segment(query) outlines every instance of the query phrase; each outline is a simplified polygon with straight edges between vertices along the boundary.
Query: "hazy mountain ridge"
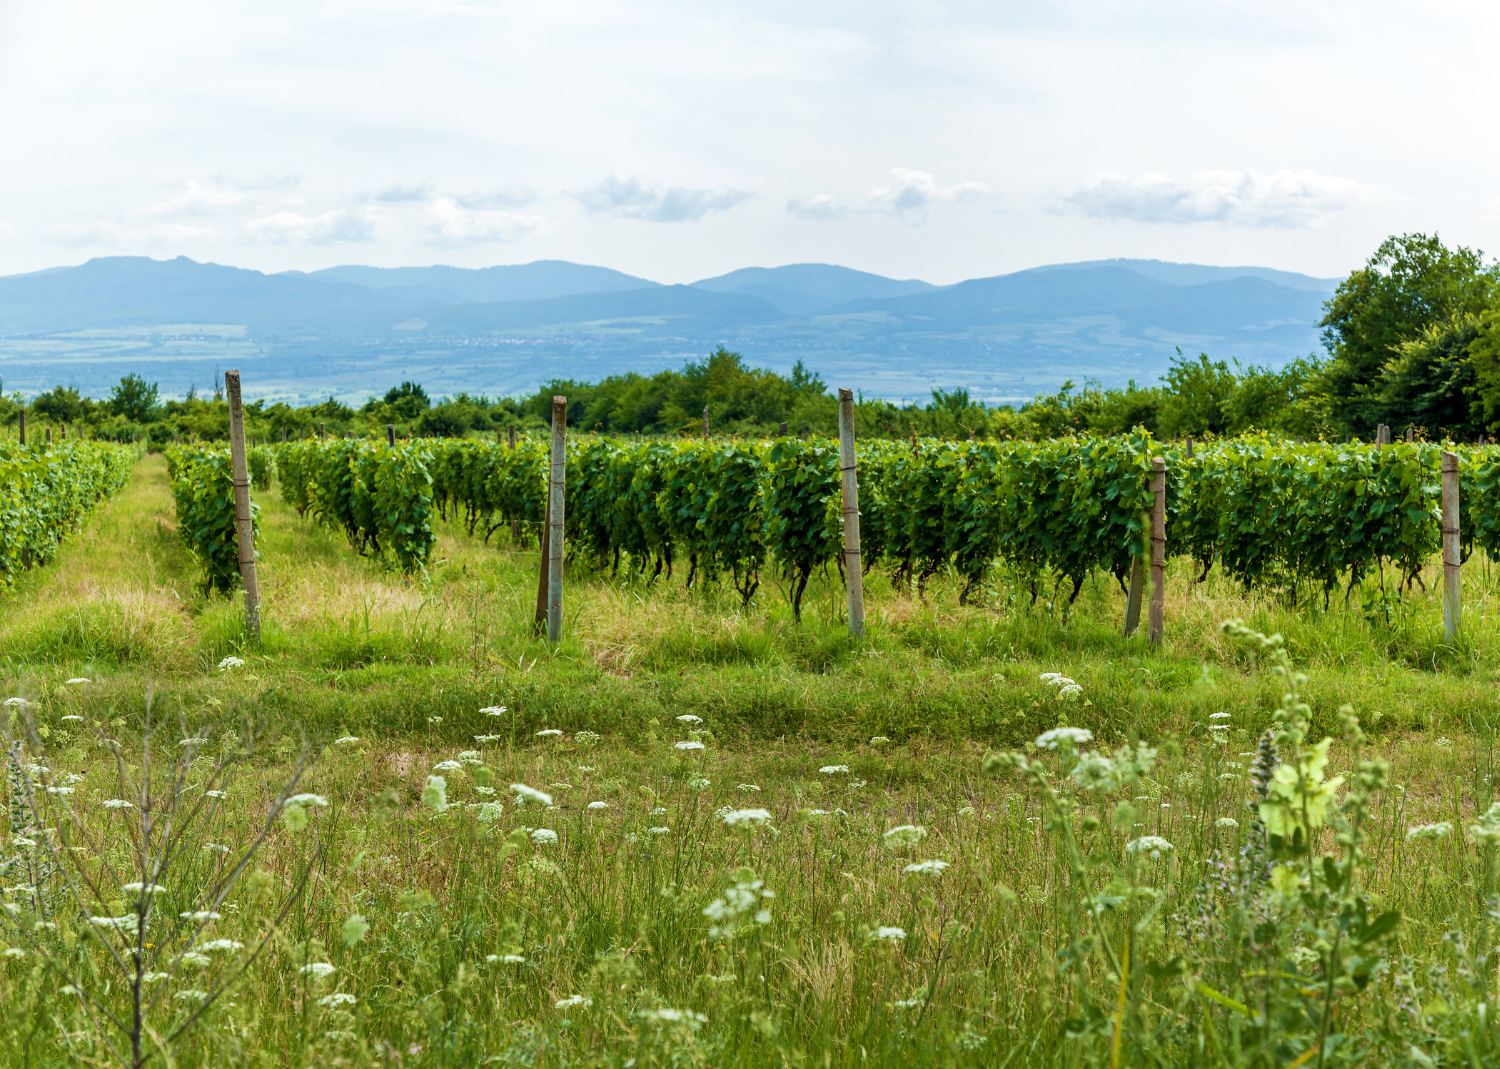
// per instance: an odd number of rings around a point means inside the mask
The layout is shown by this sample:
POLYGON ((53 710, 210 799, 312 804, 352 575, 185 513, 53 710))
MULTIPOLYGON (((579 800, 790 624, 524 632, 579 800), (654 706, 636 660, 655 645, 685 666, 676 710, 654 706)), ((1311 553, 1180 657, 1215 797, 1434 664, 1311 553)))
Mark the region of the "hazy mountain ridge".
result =
POLYGON ((285 397, 366 396, 406 377, 422 380, 432 392, 516 393, 553 378, 581 378, 674 366, 725 343, 752 363, 784 370, 800 358, 831 382, 894 398, 923 396, 933 387, 964 386, 987 400, 1019 400, 1068 378, 1149 381, 1164 368, 1174 348, 1275 365, 1313 350, 1329 281, 1263 268, 1228 268, 1123 260, 1050 266, 938 287, 820 263, 744 269, 685 285, 664 285, 605 268, 556 261, 472 270, 439 266, 387 269, 356 266, 274 274, 190 261, 115 256, 64 269, 0 278, 0 382, 33 392, 63 382, 98 394, 128 369, 158 380, 169 394, 204 386, 224 367, 240 365, 251 391, 285 397))

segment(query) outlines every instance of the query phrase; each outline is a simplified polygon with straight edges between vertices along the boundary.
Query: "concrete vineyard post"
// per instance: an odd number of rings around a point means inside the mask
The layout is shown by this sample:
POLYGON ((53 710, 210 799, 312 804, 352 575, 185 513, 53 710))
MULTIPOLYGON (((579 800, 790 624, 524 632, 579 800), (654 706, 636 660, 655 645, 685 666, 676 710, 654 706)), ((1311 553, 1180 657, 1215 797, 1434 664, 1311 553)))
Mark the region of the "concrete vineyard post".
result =
POLYGON ((1148 621, 1148 635, 1151 645, 1160 645, 1163 637, 1165 572, 1165 521, 1166 469, 1164 457, 1153 457, 1152 464, 1151 491, 1153 495, 1153 505, 1151 527, 1151 582, 1148 621))
POLYGON ((318 427, 318 438, 322 439, 326 438, 326 423, 321 421, 320 420, 318 427))
POLYGON ((856 455, 851 390, 842 388, 838 390, 840 430, 840 468, 842 480, 842 494, 845 574, 848 600, 849 628, 851 636, 862 639, 865 632, 864 621, 856 455))
POLYGON ((1405 439, 1408 444, 1414 443, 1414 430, 1411 426, 1407 426, 1405 433, 1405 439))
POLYGON ((233 489, 240 571, 243 585, 247 629, 257 643, 261 637, 261 628, 250 495, 250 483, 246 456, 240 374, 236 369, 225 373, 225 390, 230 419, 230 436, 233 489))
POLYGON ((1443 598, 1443 614, 1446 640, 1451 643, 1458 639, 1461 629, 1461 585, 1459 457, 1453 452, 1444 451, 1441 455, 1441 502, 1442 548, 1444 581, 1443 598))
POLYGON ((1123 634, 1129 638, 1138 629, 1144 582, 1144 571, 1140 554, 1133 554, 1131 560, 1131 566, 1123 634))
POLYGON ((779 436, 784 437, 788 434, 788 422, 782 421, 779 425, 779 436))
POLYGON ((517 439, 515 426, 511 425, 508 429, 508 447, 513 450, 516 448, 517 439))
POLYGON ((709 411, 709 407, 706 403, 703 410, 703 436, 706 441, 710 435, 709 411))
POLYGON ((563 396, 554 396, 552 412, 551 471, 549 485, 549 534, 547 558, 548 580, 548 597, 547 618, 549 642, 555 643, 559 640, 562 617, 565 508, 565 479, 567 399, 563 396))
POLYGON ((26 444, 25 409, 18 410, 18 424, 19 444, 23 446, 26 444))
POLYGON ((1194 459, 1194 446, 1192 436, 1187 436, 1185 454, 1187 459, 1194 459))
POLYGON ((52 430, 50 425, 45 428, 45 442, 49 447, 52 442, 52 430))
POLYGON ((394 424, 388 424, 387 431, 387 441, 388 447, 394 447, 396 443, 396 436, 394 424))
POLYGON ((1391 443, 1389 426, 1382 423, 1377 425, 1375 445, 1380 448, 1391 443))

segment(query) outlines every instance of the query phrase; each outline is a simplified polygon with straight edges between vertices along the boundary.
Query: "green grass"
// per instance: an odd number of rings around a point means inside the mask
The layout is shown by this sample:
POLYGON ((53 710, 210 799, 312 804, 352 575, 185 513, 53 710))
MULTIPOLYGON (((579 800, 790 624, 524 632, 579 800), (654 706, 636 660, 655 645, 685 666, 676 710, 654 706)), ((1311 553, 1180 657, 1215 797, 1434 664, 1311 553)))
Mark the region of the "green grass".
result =
MULTIPOLYGON (((353 555, 340 539, 262 496, 264 644, 245 648, 237 602, 201 595, 194 566, 175 538, 162 463, 153 456, 48 567, 0 600, 6 691, 31 700, 31 752, 51 784, 81 775, 67 803, 102 845, 68 857, 109 892, 82 906, 53 891, 50 959, 9 926, 0 963, 0 1065, 110 1064, 61 968, 109 1007, 126 996, 82 914, 120 916, 130 854, 106 798, 131 796, 118 777, 141 775, 141 725, 147 692, 160 728, 157 751, 212 725, 204 759, 182 770, 200 798, 212 760, 256 740, 222 804, 178 829, 246 849, 307 739, 314 762, 299 788, 329 798, 300 833, 276 824, 210 935, 264 947, 231 999, 216 1003, 172 1055, 179 1066, 442 1065, 1286 1065, 1309 1050, 1306 1028, 1277 1048, 1233 1050, 1247 1020, 1194 986, 1222 989, 1246 935, 1232 923, 1238 897, 1200 889, 1211 861, 1237 856, 1250 827, 1245 759, 1286 688, 1216 625, 1230 616, 1284 635, 1309 684, 1315 738, 1338 731, 1337 707, 1351 703, 1393 767, 1364 827, 1370 905, 1404 914, 1370 987, 1338 992, 1339 1045, 1321 1048, 1325 1064, 1425 1064, 1459 1064, 1464 1033, 1490 1043, 1496 982, 1485 896, 1494 885, 1494 852, 1462 836, 1492 799, 1497 578, 1477 560, 1466 569, 1468 644, 1445 648, 1435 599, 1418 591, 1390 623, 1354 608, 1294 607, 1214 581, 1191 587, 1174 568, 1163 649, 1117 634, 1124 601, 1108 578, 1090 582, 1073 608, 1029 603, 999 576, 975 606, 961 607, 946 580, 915 600, 873 575, 867 583, 868 641, 851 643, 839 615, 840 587, 816 580, 799 624, 770 581, 746 612, 735 593, 570 571, 564 642, 552 649, 532 633, 537 554, 444 531, 428 578, 403 579, 353 555), (1062 723, 1090 728, 1108 745, 1142 737, 1162 747, 1158 766, 1122 797, 1076 794, 1061 818, 1038 783, 983 768, 986 751, 1015 747, 1062 723), (767 921, 721 939, 703 911, 746 873, 774 892, 767 921), (484 796, 474 767, 446 774, 451 809, 439 814, 420 800, 427 775, 463 750, 479 750, 500 794, 484 796), (1168 838, 1176 850, 1154 869, 1122 872, 1123 841, 1147 833, 1168 838), (1142 958, 1122 985, 1097 943, 1071 968, 1085 930, 1115 952, 1133 937, 1142 958), (1081 921, 1079 897, 1122 882, 1123 912, 1081 921), (1112 1054, 1114 990, 1132 991, 1124 1061, 1112 1054), (553 791, 558 808, 516 807, 504 787, 514 781, 553 791), (765 807, 771 826, 733 829, 716 810, 765 807), (1460 830, 1443 840, 1407 843, 1407 827, 1444 819, 1460 830), (918 845, 892 850, 883 833, 909 823, 928 833, 918 845), (1062 670, 1084 687, 1071 701, 1037 679, 1062 670), (368 918, 369 934, 347 947, 340 934, 353 912, 368 918), (1227 745, 1209 742, 1210 713, 1229 712, 1227 745), (953 866, 936 879, 902 871, 926 858, 953 866), (664 1007, 703 1015, 701 1026, 649 1016, 664 1007), (338 971, 316 983, 297 970, 324 960, 338 971), (553 846, 512 834, 539 826, 558 833, 553 846), (492 798, 505 808, 491 823, 475 807, 492 798), (283 922, 275 910, 312 873, 283 922), (1135 797, 1130 819, 1116 828, 1116 803, 1135 797), (904 929, 904 940, 871 939, 882 925, 904 929), (336 991, 357 999, 342 1008, 317 1002, 336 991), (230 653, 249 663, 226 673, 215 668, 230 653), (703 729, 703 751, 673 747, 703 729), (120 767, 98 739, 125 745, 120 767)), ((163 916, 198 907, 218 863, 193 849, 164 878, 163 916)), ((1276 945, 1312 954, 1318 938, 1288 924, 1276 945)), ((224 965, 168 981, 184 990, 210 990, 224 965)), ((175 919, 161 921, 162 949, 182 950, 191 936, 175 919)), ((190 1003, 166 999, 156 1023, 185 1019, 190 1003)), ((1355 774, 1354 755, 1338 743, 1330 773, 1355 774)), ((1066 784, 1067 759, 1042 754, 1054 784, 1066 784)), ((1482 1046, 1465 1064, 1495 1064, 1482 1046)))

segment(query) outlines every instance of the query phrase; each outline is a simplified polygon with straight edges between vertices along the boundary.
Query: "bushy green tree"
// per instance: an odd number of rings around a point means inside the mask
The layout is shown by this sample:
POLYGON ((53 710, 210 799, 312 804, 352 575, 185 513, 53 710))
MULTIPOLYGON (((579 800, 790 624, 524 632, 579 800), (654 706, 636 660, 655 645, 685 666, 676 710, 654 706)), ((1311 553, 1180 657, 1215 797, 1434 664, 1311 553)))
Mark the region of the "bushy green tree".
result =
POLYGON ((1495 295, 1500 266, 1486 262, 1481 251, 1460 246, 1449 250, 1435 234, 1414 233, 1386 238, 1363 268, 1350 273, 1324 307, 1323 340, 1331 358, 1322 375, 1322 390, 1331 398, 1331 412, 1343 431, 1369 436, 1387 417, 1384 369, 1402 344, 1418 339, 1429 328, 1458 316, 1483 314, 1495 295))
POLYGON ((106 407, 110 413, 136 423, 148 423, 154 421, 159 413, 159 392, 157 383, 147 383, 141 376, 131 373, 123 377, 118 385, 112 388, 106 407))

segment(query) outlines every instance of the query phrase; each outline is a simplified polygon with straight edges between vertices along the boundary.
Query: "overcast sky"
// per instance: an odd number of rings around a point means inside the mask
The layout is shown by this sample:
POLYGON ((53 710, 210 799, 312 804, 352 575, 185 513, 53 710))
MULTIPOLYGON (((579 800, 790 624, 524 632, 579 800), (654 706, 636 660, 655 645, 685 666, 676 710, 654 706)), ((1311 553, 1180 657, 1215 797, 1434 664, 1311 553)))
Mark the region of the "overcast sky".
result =
POLYGON ((373 0, 0 0, 0 274, 27 271, 113 254, 189 257, 273 271, 349 263, 486 265, 555 258, 606 265, 663 282, 686 282, 745 266, 821 261, 940 284, 1048 263, 1120 256, 1277 267, 1326 276, 1345 274, 1391 232, 1437 229, 1446 240, 1500 251, 1500 143, 1492 135, 1500 3, 1376 0, 1088 0, 895 3, 884 0, 392 2, 373 0))

